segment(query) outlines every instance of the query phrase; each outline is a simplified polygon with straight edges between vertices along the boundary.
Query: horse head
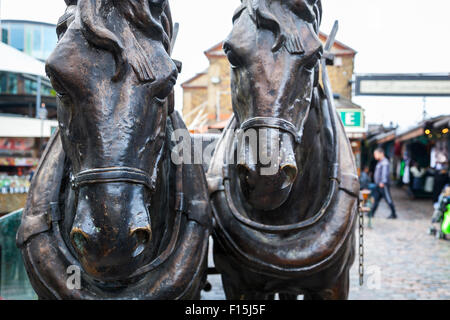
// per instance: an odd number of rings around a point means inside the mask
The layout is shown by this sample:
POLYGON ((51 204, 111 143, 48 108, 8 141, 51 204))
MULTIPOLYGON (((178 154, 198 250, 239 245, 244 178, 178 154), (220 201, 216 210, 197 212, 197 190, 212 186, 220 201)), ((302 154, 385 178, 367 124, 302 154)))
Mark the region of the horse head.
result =
POLYGON ((75 193, 74 217, 69 234, 71 244, 85 271, 96 280, 103 281, 120 279, 130 275, 155 253, 157 249, 153 242, 156 233, 154 226, 162 223, 150 204, 157 187, 157 179, 165 140, 166 124, 173 88, 178 75, 177 64, 170 58, 172 29, 170 10, 166 0, 65 0, 68 7, 65 15, 60 19, 57 29, 59 40, 56 48, 47 61, 46 71, 59 97, 58 118, 64 150, 71 164, 71 186, 75 193))
POLYGON ((323 49, 317 33, 321 17, 321 0, 291 0, 287 1, 243 0, 241 5, 235 13, 233 19, 233 29, 224 43, 223 47, 231 66, 232 102, 237 121, 242 132, 263 129, 266 136, 260 134, 256 143, 244 143, 237 151, 238 163, 237 167, 241 188, 249 204, 257 210, 269 211, 278 208, 287 200, 300 170, 296 152, 301 143, 305 124, 312 104, 314 87, 318 85, 319 65, 323 49), (273 172, 263 173, 264 166, 256 149, 266 146, 271 153, 277 155, 273 172))

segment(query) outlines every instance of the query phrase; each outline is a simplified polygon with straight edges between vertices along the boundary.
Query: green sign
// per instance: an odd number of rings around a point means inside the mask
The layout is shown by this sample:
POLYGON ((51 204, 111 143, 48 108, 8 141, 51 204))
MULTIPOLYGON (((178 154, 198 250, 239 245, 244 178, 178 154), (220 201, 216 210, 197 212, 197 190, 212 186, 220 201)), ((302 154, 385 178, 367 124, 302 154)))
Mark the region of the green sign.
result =
POLYGON ((347 109, 345 110, 339 110, 341 117, 343 123, 346 128, 362 128, 364 127, 362 110, 359 110, 347 109))

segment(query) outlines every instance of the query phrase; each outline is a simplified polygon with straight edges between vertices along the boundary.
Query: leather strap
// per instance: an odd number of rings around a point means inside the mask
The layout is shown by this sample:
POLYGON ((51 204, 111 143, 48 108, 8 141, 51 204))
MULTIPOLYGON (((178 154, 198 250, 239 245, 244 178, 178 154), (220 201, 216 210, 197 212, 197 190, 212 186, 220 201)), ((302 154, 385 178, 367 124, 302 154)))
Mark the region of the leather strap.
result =
POLYGON ((284 119, 272 117, 255 117, 246 121, 241 125, 240 129, 244 131, 253 128, 257 128, 261 127, 266 128, 272 128, 281 130, 289 133, 293 136, 296 143, 301 143, 301 136, 298 132, 296 126, 290 122, 284 119))
POLYGON ((155 191, 155 180, 146 172, 139 169, 127 167, 111 167, 109 168, 102 168, 90 169, 82 171, 71 178, 72 189, 77 189, 85 185, 90 184, 108 183, 117 182, 125 182, 144 185, 152 191, 155 191))
POLYGON ((44 212, 36 215, 32 214, 25 214, 22 219, 23 220, 20 227, 20 231, 17 235, 17 244, 19 248, 22 248, 28 241, 31 237, 47 232, 51 230, 53 222, 58 223, 61 219, 61 215, 59 210, 58 203, 53 202, 48 205, 43 207, 39 207, 33 208, 33 211, 38 212, 44 212))

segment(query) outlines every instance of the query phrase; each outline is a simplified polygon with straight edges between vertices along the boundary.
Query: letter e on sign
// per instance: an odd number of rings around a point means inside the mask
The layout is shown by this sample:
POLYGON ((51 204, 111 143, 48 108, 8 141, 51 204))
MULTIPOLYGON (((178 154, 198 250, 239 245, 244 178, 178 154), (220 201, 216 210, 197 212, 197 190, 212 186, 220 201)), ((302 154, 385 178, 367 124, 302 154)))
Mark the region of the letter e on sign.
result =
POLYGON ((355 114, 350 112, 346 112, 345 115, 345 125, 348 126, 355 126, 355 114))

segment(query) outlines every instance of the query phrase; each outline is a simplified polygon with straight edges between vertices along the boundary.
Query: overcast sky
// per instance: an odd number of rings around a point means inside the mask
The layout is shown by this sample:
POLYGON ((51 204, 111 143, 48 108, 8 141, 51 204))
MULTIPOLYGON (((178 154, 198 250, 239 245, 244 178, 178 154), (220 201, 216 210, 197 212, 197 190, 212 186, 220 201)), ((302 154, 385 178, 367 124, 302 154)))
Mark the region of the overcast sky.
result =
MULTIPOLYGON (((324 14, 321 30, 326 33, 330 32, 334 20, 340 20, 340 29, 337 38, 357 51, 355 73, 450 73, 450 44, 448 40, 450 31, 450 0, 322 0, 324 14)), ((179 78, 179 84, 208 67, 208 62, 203 52, 226 37, 231 29, 231 16, 241 0, 170 0, 174 22, 180 22, 180 31, 173 57, 183 62, 183 72, 179 78)), ((366 116, 369 123, 399 124, 404 129, 422 119, 423 98, 399 98, 355 97, 354 101, 366 108, 366 116)), ((63 0, 1 0, 0 19, 23 19, 55 23, 60 15, 64 12, 65 4, 63 0)), ((426 104, 429 115, 450 114, 450 98, 427 98, 426 104)), ((181 90, 178 86, 177 107, 182 107, 181 90)))

